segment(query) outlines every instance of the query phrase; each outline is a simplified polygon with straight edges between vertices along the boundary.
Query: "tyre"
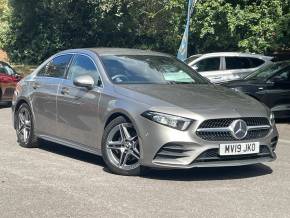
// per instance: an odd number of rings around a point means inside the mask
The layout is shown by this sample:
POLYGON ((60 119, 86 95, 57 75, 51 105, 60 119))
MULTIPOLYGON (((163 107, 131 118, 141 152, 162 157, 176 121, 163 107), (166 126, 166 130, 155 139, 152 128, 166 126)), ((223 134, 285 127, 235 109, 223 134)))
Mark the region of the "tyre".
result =
POLYGON ((105 129, 102 141, 102 156, 106 164, 110 171, 116 174, 128 176, 135 176, 140 175, 141 168, 140 163, 140 150, 139 139, 136 131, 132 123, 127 121, 125 118, 120 116, 116 118, 108 124, 105 129))
POLYGON ((36 136, 34 134, 34 129, 33 116, 31 112, 30 107, 25 103, 23 103, 19 108, 16 113, 15 120, 16 128, 16 132, 19 145, 26 148, 31 148, 38 147, 38 140, 36 136))

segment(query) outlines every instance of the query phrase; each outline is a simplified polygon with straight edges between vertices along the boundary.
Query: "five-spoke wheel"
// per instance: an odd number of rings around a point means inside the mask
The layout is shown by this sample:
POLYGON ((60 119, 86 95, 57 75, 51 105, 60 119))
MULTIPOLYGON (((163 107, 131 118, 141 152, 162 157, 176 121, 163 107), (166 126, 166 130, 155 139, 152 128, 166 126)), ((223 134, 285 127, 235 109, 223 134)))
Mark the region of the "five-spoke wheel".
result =
POLYGON ((138 175, 140 172, 140 146, 138 136, 136 131, 133 125, 124 118, 122 117, 118 117, 111 122, 105 129, 103 140, 103 144, 102 149, 103 157, 110 170, 115 173, 123 175, 138 175))

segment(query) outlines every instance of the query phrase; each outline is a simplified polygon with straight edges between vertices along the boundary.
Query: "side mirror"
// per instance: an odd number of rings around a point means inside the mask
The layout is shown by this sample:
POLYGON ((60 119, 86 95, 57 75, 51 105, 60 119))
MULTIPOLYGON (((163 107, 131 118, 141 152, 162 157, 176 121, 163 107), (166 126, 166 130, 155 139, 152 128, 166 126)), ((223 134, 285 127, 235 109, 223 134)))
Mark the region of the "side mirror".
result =
POLYGON ((93 89, 93 88, 95 84, 94 79, 89 75, 81 75, 83 76, 79 76, 75 78, 73 82, 75 86, 87 88, 89 90, 93 89))
POLYGON ((199 71, 197 70, 199 69, 197 65, 193 65, 192 67, 195 71, 199 71))

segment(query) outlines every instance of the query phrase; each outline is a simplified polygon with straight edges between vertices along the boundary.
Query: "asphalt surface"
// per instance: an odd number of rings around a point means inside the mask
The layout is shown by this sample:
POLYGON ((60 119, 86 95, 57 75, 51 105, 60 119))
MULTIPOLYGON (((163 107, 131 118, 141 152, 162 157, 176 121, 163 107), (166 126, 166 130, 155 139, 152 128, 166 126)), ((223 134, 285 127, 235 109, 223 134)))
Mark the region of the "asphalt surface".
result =
POLYGON ((141 177, 126 177, 109 174, 101 158, 96 156, 47 142, 42 142, 40 148, 34 149, 24 149, 17 145, 15 133, 11 124, 11 117, 10 108, 0 108, 0 217, 121 217, 240 217, 290 217, 290 124, 284 123, 278 125, 281 139, 277 149, 278 158, 275 162, 250 166, 238 167, 161 171, 154 170, 141 177))

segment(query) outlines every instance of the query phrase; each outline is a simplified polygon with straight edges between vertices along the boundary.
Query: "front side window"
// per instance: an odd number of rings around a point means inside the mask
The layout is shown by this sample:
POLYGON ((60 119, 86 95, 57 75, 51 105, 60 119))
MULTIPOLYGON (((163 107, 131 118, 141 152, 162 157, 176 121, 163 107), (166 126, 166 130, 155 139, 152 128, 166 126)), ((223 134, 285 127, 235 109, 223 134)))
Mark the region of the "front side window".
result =
POLYGON ((107 55, 100 57, 103 63, 107 73, 109 77, 114 83, 125 84, 208 84, 207 80, 198 74, 188 66, 184 63, 180 62, 174 58, 165 56, 139 55, 107 55))
POLYGON ((245 57, 225 57, 226 63, 226 69, 229 70, 243 69, 247 69, 252 68, 252 67, 251 63, 249 59, 245 57))
POLYGON ((63 78, 65 74, 67 68, 69 64, 72 57, 71 53, 66 55, 62 55, 55 58, 51 61, 45 66, 41 69, 37 75, 40 76, 50 77, 59 78, 63 78))
POLYGON ((89 57, 82 55, 76 55, 70 68, 68 72, 68 79, 74 80, 76 77, 84 75, 89 75, 94 79, 95 83, 96 84, 97 84, 101 81, 99 81, 100 77, 99 78, 99 73, 94 63, 89 57))
POLYGON ((216 58, 210 58, 204 59, 196 63, 194 67, 198 72, 211 71, 216 71, 220 70, 220 58, 218 57, 214 57, 216 58))

